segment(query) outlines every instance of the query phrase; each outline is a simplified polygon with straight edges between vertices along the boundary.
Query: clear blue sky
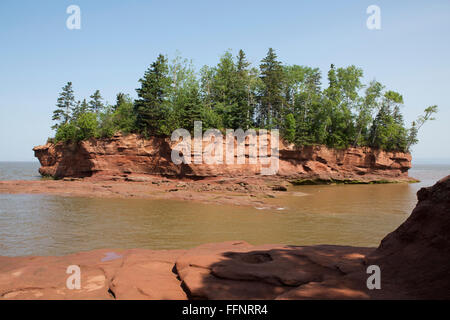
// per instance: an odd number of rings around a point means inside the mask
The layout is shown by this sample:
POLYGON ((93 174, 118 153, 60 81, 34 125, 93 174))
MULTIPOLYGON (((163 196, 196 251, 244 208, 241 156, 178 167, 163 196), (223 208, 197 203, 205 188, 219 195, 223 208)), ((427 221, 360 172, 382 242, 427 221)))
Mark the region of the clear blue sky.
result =
POLYGON ((420 134, 420 143, 412 150, 415 158, 450 159, 450 0, 415 1, 411 0, 382 1, 364 0, 331 1, 283 0, 275 1, 253 0, 129 1, 73 0, 44 1, 0 0, 0 161, 33 160, 32 146, 46 143, 47 137, 53 136, 51 116, 58 94, 65 83, 72 80, 77 98, 89 97, 95 89, 99 89, 108 102, 113 102, 118 91, 135 95, 135 89, 144 71, 160 52, 173 57, 178 50, 182 56, 193 59, 195 66, 215 64, 226 49, 243 49, 256 66, 270 47, 274 48, 283 63, 319 67, 325 73, 332 62, 339 67, 354 64, 364 69, 367 82, 375 78, 389 88, 403 93, 405 100, 404 114, 408 122, 413 120, 429 105, 438 104, 440 109, 437 121, 427 124, 420 134), (371 3, 381 7, 381 30, 367 30, 366 25, 366 9, 371 3), (67 8, 71 3, 81 7, 81 30, 66 29, 67 8))

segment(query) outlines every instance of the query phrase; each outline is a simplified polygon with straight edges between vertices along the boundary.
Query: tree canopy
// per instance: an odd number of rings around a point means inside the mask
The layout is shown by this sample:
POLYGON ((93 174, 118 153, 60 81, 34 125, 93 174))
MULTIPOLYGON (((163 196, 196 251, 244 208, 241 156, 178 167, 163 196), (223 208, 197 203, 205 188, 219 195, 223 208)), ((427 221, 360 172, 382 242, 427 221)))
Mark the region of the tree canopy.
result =
POLYGON ((95 137, 109 137, 120 131, 124 133, 139 133, 147 137, 152 135, 167 136, 180 127, 193 131, 194 121, 203 121, 203 131, 213 127, 220 130, 231 129, 279 129, 284 140, 299 145, 321 144, 336 148, 368 146, 385 150, 408 151, 417 141, 418 130, 437 113, 437 106, 429 106, 408 129, 405 125, 402 111, 404 100, 400 93, 387 89, 379 82, 374 80, 367 84, 363 84, 363 70, 355 66, 339 67, 331 65, 324 85, 320 69, 297 65, 286 65, 281 62, 271 47, 257 68, 249 63, 243 49, 234 57, 231 51, 226 51, 215 66, 205 66, 197 73, 190 61, 179 57, 171 61, 161 53, 145 72, 139 83, 136 100, 123 93, 118 93, 114 105, 109 105, 104 102, 99 90, 94 91, 89 100, 76 101, 71 82, 62 88, 53 116, 56 141, 79 141, 95 137))

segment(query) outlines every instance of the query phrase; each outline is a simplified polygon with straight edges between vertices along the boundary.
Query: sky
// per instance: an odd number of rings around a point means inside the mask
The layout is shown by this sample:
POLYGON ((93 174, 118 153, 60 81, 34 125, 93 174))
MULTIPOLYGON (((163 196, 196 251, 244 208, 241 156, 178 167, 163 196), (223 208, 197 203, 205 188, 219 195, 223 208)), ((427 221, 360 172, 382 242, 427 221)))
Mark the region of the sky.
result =
POLYGON ((426 124, 419 135, 420 142, 411 150, 415 159, 450 161, 450 0, 415 1, 411 0, 382 1, 348 0, 344 1, 272 0, 230 0, 226 1, 206 0, 176 1, 146 0, 44 1, 0 0, 0 161, 35 161, 32 147, 46 143, 47 138, 53 136, 51 116, 60 90, 68 81, 72 81, 77 99, 87 98, 98 88, 107 102, 113 103, 118 92, 130 93, 134 98, 139 79, 160 52, 173 58, 177 53, 192 60, 196 68, 206 65, 215 65, 222 54, 229 48, 236 54, 241 48, 256 67, 272 46, 283 63, 304 65, 321 68, 326 83, 326 73, 332 63, 339 67, 355 65, 363 69, 365 83, 374 79, 403 95, 405 103, 403 110, 407 124, 417 118, 428 105, 439 105, 437 120, 426 124), (78 5, 81 10, 81 29, 67 29, 66 22, 70 15, 65 12, 70 5, 78 5), (370 15, 366 11, 371 4, 380 7, 381 30, 368 30, 366 22, 370 15))

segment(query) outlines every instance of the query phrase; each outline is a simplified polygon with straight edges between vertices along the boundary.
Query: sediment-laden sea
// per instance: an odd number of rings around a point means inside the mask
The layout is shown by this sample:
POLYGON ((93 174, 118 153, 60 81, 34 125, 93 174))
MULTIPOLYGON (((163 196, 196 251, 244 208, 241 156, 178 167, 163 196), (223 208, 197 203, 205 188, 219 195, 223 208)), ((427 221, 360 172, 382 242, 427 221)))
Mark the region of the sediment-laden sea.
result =
MULTIPOLYGON (((328 243, 332 244, 376 247, 381 239, 404 221, 416 204, 416 193, 421 187, 433 185, 436 181, 450 173, 450 165, 424 164, 413 166, 409 175, 421 180, 418 184, 342 185, 301 186, 291 187, 289 195, 282 198, 282 206, 275 210, 270 209, 224 205, 214 205, 172 200, 118 199, 63 197, 50 195, 0 194, 0 256, 47 255, 59 255, 100 248, 132 248, 165 249, 190 248, 203 243, 231 240, 244 240, 253 244, 275 243, 307 245, 328 243)), ((29 180, 40 179, 37 162, 0 162, 0 180, 29 180)))

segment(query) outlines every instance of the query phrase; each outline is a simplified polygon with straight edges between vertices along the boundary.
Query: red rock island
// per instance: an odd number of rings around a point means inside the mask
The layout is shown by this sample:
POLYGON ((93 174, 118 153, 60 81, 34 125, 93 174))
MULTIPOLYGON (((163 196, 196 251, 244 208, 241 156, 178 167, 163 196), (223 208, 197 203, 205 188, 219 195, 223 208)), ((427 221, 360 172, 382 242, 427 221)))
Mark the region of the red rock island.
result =
MULTIPOLYGON (((218 177, 235 177, 258 176, 260 172, 259 164, 226 164, 218 165, 196 164, 187 164, 175 165, 171 159, 171 154, 174 143, 168 138, 161 138, 155 137, 146 139, 134 134, 123 136, 119 134, 109 139, 93 139, 76 144, 50 143, 33 149, 41 164, 40 174, 57 178, 72 177, 98 177, 117 180, 124 179, 129 175, 161 175, 166 177, 200 179, 218 177)), ((333 182, 358 183, 398 181, 413 181, 408 175, 408 171, 411 167, 411 154, 401 152, 387 152, 366 147, 350 148, 341 150, 331 149, 321 145, 298 147, 280 142, 279 149, 279 169, 276 177, 300 184, 333 182)), ((245 154, 248 158, 248 144, 245 154)))

